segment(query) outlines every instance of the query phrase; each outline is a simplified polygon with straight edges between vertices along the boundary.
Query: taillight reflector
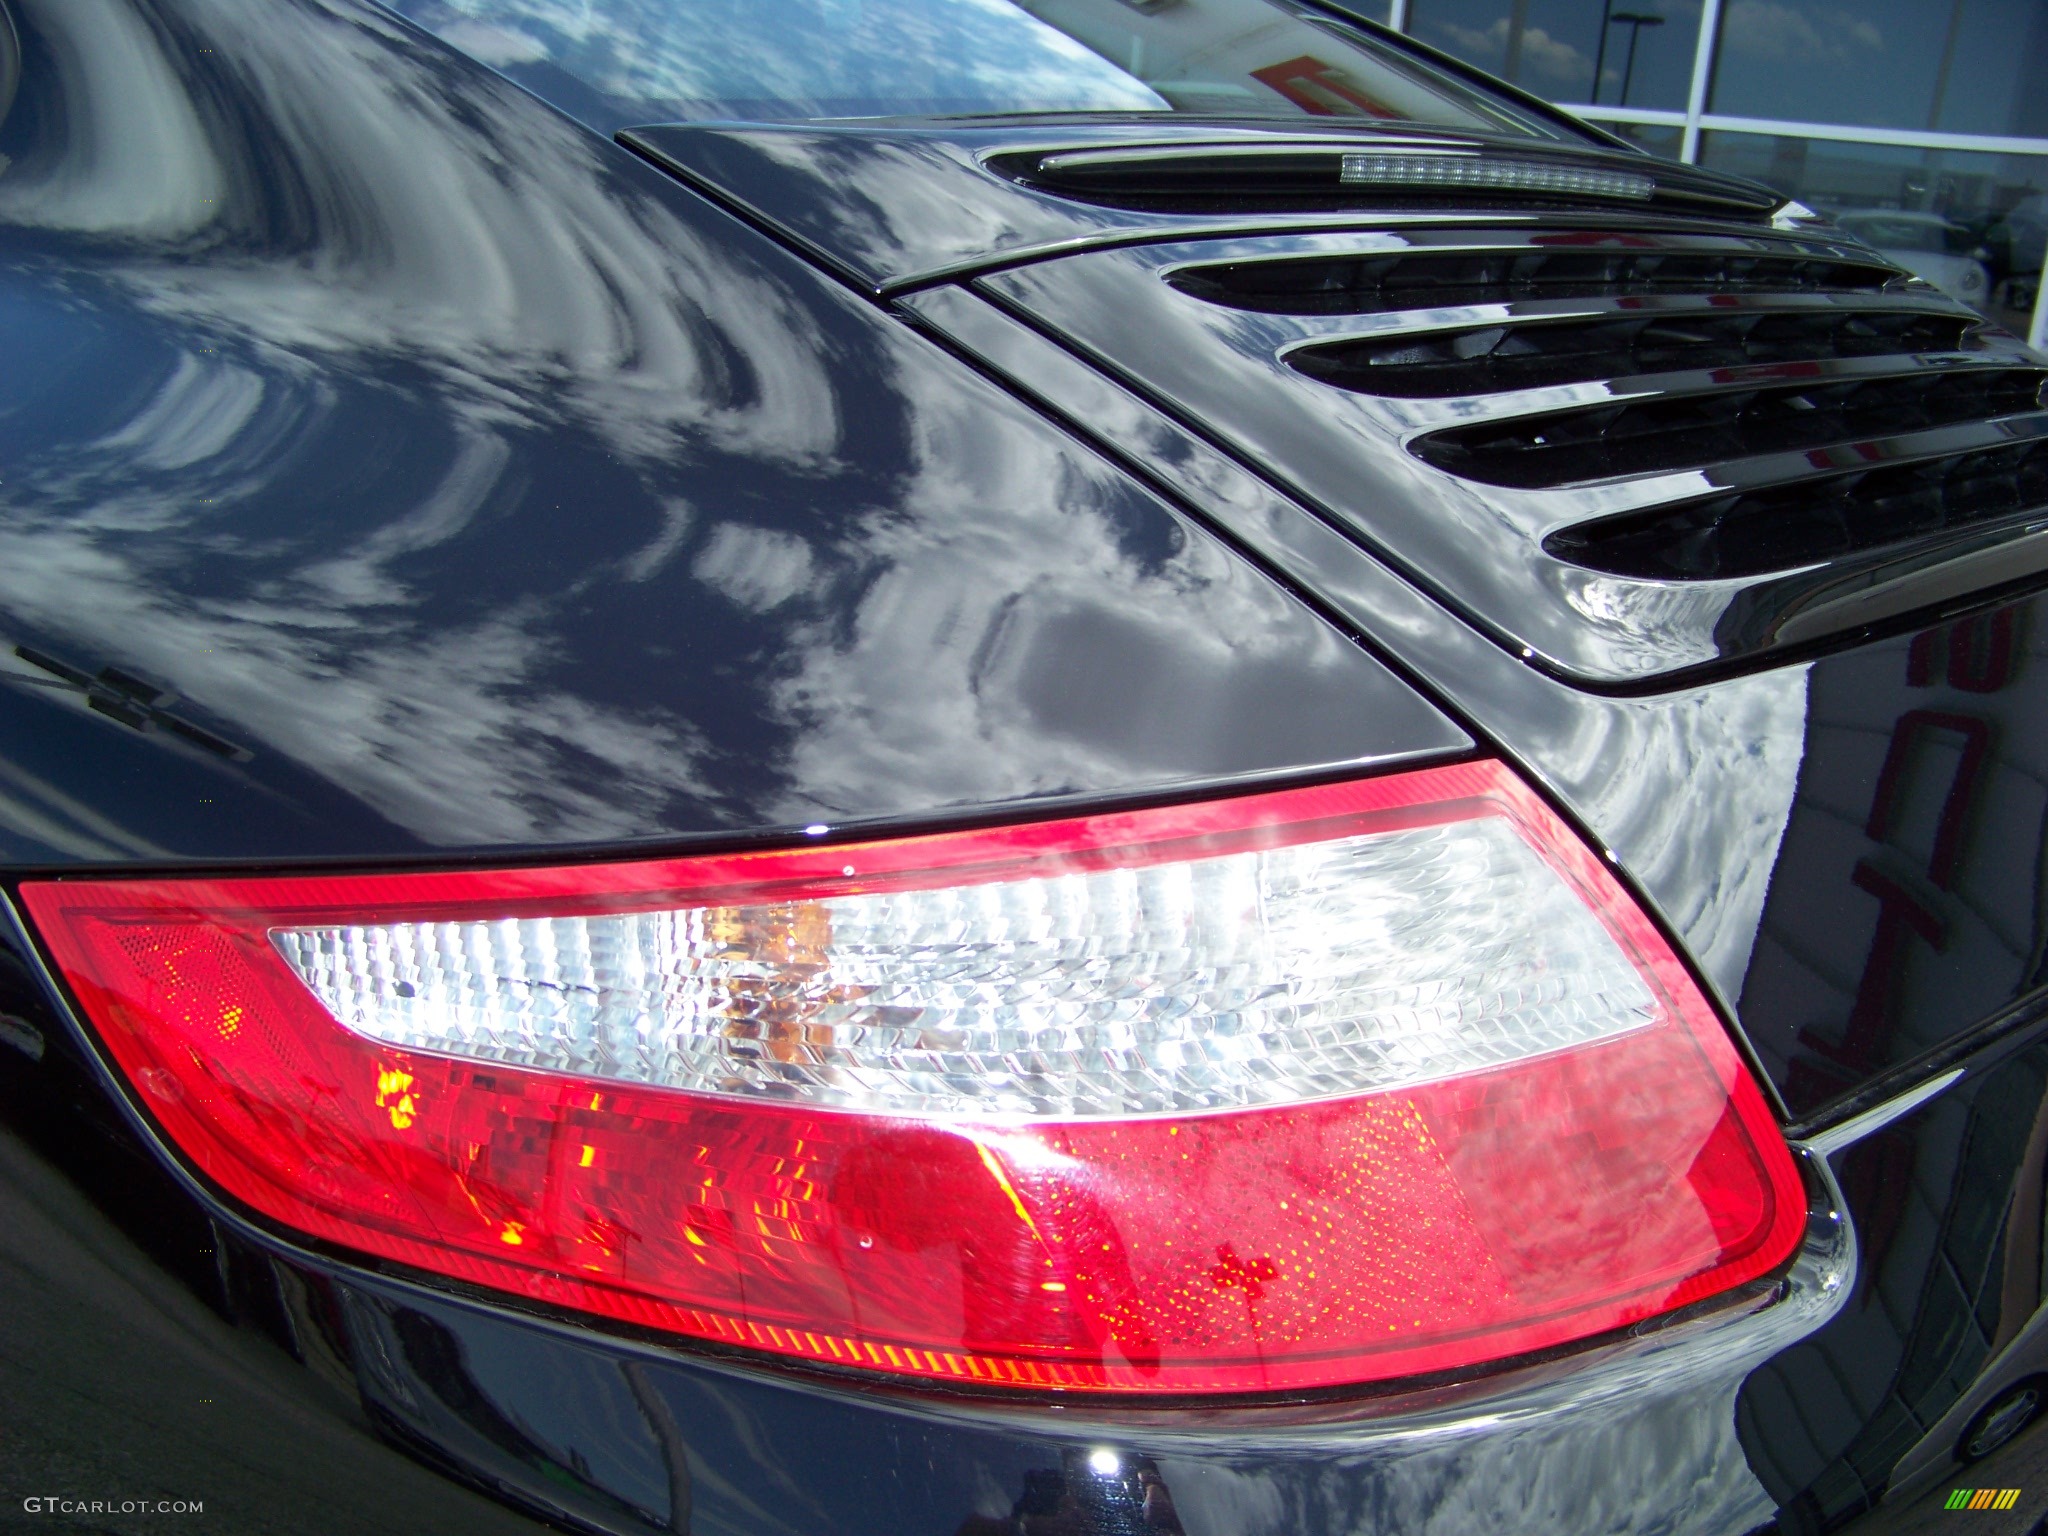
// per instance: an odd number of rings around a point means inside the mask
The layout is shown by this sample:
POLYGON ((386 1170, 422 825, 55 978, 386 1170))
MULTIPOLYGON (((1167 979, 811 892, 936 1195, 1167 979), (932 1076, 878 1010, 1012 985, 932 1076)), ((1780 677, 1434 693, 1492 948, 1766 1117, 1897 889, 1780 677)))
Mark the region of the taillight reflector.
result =
POLYGON ((173 1143, 228 1193, 285 1226, 416 1268, 639 1324, 815 1361, 1005 1387, 1172 1393, 1317 1389, 1475 1365, 1609 1331, 1757 1278, 1786 1261, 1805 1227, 1803 1186, 1760 1093, 1683 967, 1606 869, 1507 769, 1485 762, 1191 805, 867 843, 572 868, 326 877, 30 882, 22 897, 86 1014, 173 1143))

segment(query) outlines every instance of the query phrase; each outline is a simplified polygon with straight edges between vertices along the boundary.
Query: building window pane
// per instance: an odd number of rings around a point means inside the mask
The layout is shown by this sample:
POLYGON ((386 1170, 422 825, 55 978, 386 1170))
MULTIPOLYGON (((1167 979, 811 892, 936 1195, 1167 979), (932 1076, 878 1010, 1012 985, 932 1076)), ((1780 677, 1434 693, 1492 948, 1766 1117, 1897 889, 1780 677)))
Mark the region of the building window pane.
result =
POLYGON ((1663 124, 1646 124, 1603 121, 1588 117, 1602 130, 1627 140, 1648 153, 1674 161, 1681 159, 1683 131, 1679 126, 1663 124))
POLYGON ((2038 0, 1731 0, 1724 10, 1710 110, 1727 115, 1911 129, 2037 137, 2048 136, 2048 95, 2039 88, 2048 59, 2048 5, 2038 0))
POLYGON ((2048 240, 2048 156, 1984 154, 1904 148, 1716 131, 1703 136, 1700 160, 1709 167, 1764 182, 1824 213, 1898 262, 2018 332, 2026 335, 2048 240))
POLYGON ((1700 0, 1411 0, 1407 29, 1412 35, 1544 97, 1561 102, 1685 110, 1702 8, 1700 0))

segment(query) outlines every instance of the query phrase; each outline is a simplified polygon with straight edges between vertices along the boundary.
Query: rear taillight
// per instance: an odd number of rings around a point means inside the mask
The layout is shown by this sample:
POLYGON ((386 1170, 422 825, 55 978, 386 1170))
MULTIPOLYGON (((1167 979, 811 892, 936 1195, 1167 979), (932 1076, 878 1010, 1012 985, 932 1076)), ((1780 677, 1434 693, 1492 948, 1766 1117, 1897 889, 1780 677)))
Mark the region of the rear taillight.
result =
POLYGON ((291 1228, 414 1267, 617 1319, 810 1360, 997 1386, 1178 1393, 1318 1388, 1473 1365, 1597 1334, 1729 1289, 1783 1264, 1805 1227, 1802 1183, 1758 1090, 1682 966, 1601 863, 1504 768, 1484 762, 1194 805, 894 840, 621 865, 387 876, 36 882, 22 888, 40 933, 108 1047, 176 1146, 231 1195, 291 1228))

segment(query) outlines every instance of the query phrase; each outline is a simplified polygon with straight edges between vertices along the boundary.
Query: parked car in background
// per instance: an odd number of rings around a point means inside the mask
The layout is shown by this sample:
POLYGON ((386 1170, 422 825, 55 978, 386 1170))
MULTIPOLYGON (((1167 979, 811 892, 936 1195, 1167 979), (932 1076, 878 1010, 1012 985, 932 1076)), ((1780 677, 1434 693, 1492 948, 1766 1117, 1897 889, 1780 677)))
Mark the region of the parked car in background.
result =
POLYGON ((1992 253, 1995 278, 2007 283, 2010 306, 2031 310, 2048 246, 2048 196, 2036 193, 2026 196, 1987 226, 1983 242, 1992 253))
POLYGON ((1750 183, 1656 159, 1328 3, 1246 0, 0 0, 0 1488, 39 1529, 504 1536, 1298 1536, 1879 1531, 1982 1496, 1986 1531, 2039 1518, 2048 1106, 2048 363, 1895 255, 1750 183))
POLYGON ((1845 210, 1833 216, 1839 227, 1883 253, 1902 266, 1966 303, 1982 306, 1989 301, 1992 280, 1987 252, 1969 228, 1937 214, 1895 210, 1845 210))

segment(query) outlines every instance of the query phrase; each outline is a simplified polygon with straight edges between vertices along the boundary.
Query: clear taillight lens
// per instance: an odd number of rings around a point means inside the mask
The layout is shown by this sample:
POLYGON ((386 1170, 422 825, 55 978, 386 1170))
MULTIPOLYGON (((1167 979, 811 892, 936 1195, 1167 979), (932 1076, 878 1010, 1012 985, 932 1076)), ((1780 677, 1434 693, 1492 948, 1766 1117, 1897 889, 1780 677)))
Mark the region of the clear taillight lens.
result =
POLYGON ((1188 806, 863 844, 618 865, 476 873, 239 880, 31 882, 23 898, 86 1011, 173 1141, 226 1191, 290 1227, 420 1268, 617 1318, 813 1360, 996 1385, 1158 1392, 1236 1392, 1349 1384, 1497 1359, 1603 1332, 1742 1283, 1785 1262, 1805 1225, 1801 1181, 1758 1091, 1685 971, 1607 871, 1504 768, 1480 763, 1188 806))

